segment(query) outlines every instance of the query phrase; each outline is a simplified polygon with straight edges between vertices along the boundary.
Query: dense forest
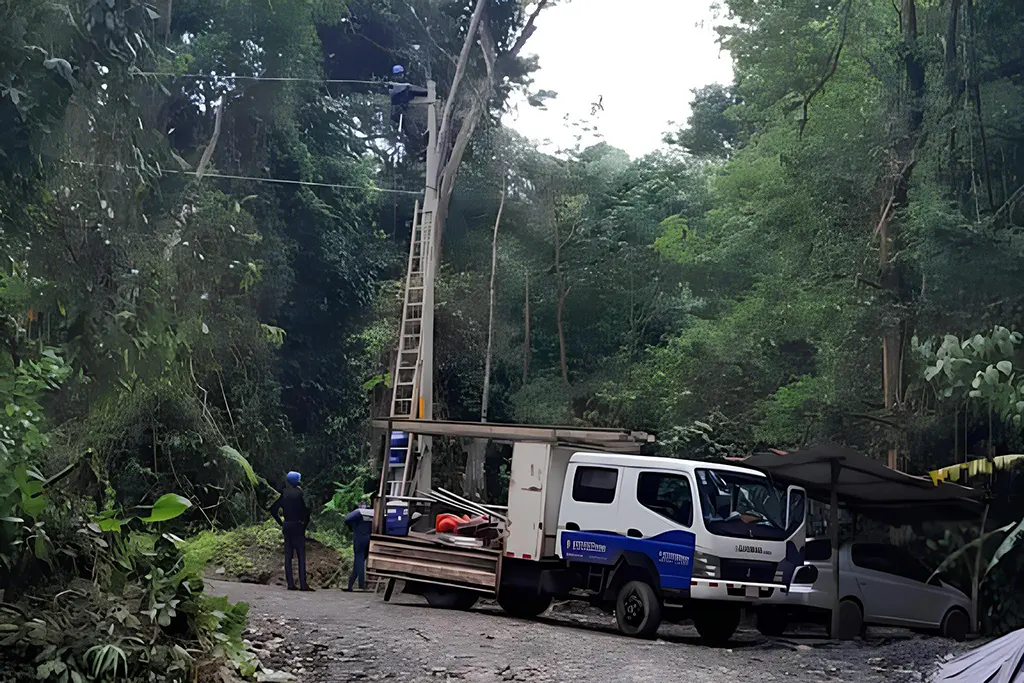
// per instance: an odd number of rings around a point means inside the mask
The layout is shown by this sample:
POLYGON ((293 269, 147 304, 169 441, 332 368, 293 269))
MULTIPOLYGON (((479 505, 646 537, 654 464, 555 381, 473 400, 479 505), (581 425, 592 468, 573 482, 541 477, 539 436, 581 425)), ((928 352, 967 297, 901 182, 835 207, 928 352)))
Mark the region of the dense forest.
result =
MULTIPOLYGON (((240 636, 245 611, 202 596, 200 575, 182 570, 177 534, 260 521, 269 490, 296 468, 320 506, 342 485, 367 478, 373 458, 366 419, 387 409, 414 202, 423 190, 422 123, 394 109, 387 90, 397 63, 410 84, 435 79, 442 99, 462 81, 454 164, 437 297, 435 416, 479 421, 488 343, 492 245, 497 246, 488 420, 621 426, 654 431, 662 456, 708 458, 828 441, 844 443, 911 473, 1022 450, 1024 339, 1024 5, 1005 0, 721 0, 719 42, 735 63, 735 81, 696 90, 685 127, 665 132, 663 149, 635 160, 606 143, 586 144, 601 126, 599 106, 572 119, 581 144, 550 155, 500 122, 513 100, 540 106, 550 97, 528 40, 551 2, 414 0, 1 0, 0 10, 0 269, 0 648, 22 653, 40 680, 191 680, 194 670, 252 672, 240 636), (31 626, 28 597, 78 594, 82 610, 53 607, 42 626, 31 626), (174 646, 186 637, 203 644, 198 658, 174 646), (478 43, 463 41, 475 21, 481 23, 478 43), (456 66, 466 44, 471 50, 465 75, 456 66)), ((987 615, 994 629, 1019 624, 1019 609, 1000 597, 987 615)), ((487 458, 490 496, 501 486, 502 452, 487 458)), ((1010 495, 992 523, 1015 521, 1024 511, 1010 495)), ((452 452, 446 470, 456 486, 466 455, 452 452)), ((1006 571, 998 590, 1014 593, 1017 572, 1006 571)))

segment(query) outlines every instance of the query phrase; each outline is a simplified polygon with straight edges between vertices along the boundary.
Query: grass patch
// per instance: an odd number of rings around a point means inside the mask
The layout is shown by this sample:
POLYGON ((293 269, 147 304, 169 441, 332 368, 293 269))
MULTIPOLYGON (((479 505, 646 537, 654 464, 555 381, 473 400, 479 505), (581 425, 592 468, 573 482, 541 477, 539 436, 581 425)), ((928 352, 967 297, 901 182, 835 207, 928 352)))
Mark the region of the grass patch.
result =
MULTIPOLYGON (((184 556, 184 570, 205 573, 214 578, 264 584, 283 582, 283 540, 281 530, 275 522, 267 521, 261 524, 246 526, 224 531, 205 530, 187 541, 184 556)), ((351 538, 335 528, 326 526, 307 533, 307 571, 311 585, 321 586, 334 585, 347 575, 353 561, 351 538)))

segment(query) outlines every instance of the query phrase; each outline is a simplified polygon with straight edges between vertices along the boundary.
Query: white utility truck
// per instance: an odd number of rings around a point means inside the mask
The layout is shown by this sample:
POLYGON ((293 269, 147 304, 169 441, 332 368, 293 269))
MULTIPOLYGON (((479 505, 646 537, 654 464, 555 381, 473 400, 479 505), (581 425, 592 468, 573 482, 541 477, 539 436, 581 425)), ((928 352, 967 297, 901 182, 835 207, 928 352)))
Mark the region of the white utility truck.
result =
MULTIPOLYGON (((423 595, 434 606, 468 610, 480 596, 494 597, 506 612, 517 617, 537 617, 556 599, 584 599, 614 614, 622 634, 653 638, 662 620, 692 619, 705 642, 727 642, 739 624, 743 607, 779 601, 804 557, 806 494, 797 487, 782 489, 759 471, 723 464, 635 455, 647 434, 612 430, 584 430, 461 424, 455 431, 486 427, 513 446, 505 528, 491 549, 444 547, 426 533, 411 531, 402 536, 386 535, 380 513, 368 560, 370 573, 390 580, 384 598, 389 601, 397 579, 405 582, 403 592, 423 595)), ((442 423, 421 423, 435 426, 420 427, 440 436, 442 423)))

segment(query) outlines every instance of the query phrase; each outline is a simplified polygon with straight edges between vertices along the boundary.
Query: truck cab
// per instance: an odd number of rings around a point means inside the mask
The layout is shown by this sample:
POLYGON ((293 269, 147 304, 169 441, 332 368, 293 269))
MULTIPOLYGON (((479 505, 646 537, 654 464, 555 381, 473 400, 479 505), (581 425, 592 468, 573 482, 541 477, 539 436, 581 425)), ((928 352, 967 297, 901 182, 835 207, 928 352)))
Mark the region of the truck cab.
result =
POLYGON ((622 577, 615 581, 616 572, 647 584, 666 618, 692 618, 706 640, 728 640, 739 621, 739 608, 784 594, 796 568, 802 564, 805 494, 801 489, 781 490, 761 473, 741 467, 663 458, 580 452, 571 456, 563 483, 557 524, 557 557, 569 566, 606 567, 605 603, 625 584, 622 577))

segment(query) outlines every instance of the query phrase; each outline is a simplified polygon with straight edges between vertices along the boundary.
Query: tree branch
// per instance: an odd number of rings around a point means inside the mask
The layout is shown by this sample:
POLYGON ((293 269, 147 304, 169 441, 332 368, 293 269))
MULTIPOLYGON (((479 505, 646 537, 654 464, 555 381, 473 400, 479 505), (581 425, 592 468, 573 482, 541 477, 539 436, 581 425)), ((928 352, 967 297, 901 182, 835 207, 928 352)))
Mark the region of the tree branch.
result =
POLYGON ((520 52, 536 30, 535 22, 537 17, 542 10, 549 4, 549 0, 540 0, 537 7, 534 10, 528 20, 523 30, 516 42, 508 53, 512 58, 517 57, 520 52))
POLYGON ((995 228, 1005 227, 1003 224, 1004 214, 1011 213, 1017 202, 1024 198, 1024 184, 1016 190, 996 212, 992 219, 995 228))
POLYGON ((492 37, 488 31, 484 30, 479 32, 479 40, 487 71, 488 89, 493 86, 494 80, 495 66, 497 50, 492 37))
POLYGON ((844 47, 848 29, 848 21, 852 6, 852 0, 847 0, 847 2, 841 23, 841 35, 838 43, 830 53, 826 71, 815 87, 804 99, 802 105, 803 114, 799 131, 801 138, 809 118, 808 108, 814 97, 821 92, 837 70, 842 51, 844 47))
POLYGON ((225 102, 226 95, 222 95, 221 103, 217 108, 214 126, 214 130, 210 140, 202 156, 196 171, 196 178, 201 180, 206 169, 211 160, 220 135, 223 112, 226 103, 225 102))
POLYGON ((451 133, 450 129, 462 80, 464 79, 471 51, 475 41, 488 0, 477 0, 464 43, 461 49, 458 61, 456 65, 456 70, 443 112, 439 130, 438 149, 443 152, 447 147, 451 133))

